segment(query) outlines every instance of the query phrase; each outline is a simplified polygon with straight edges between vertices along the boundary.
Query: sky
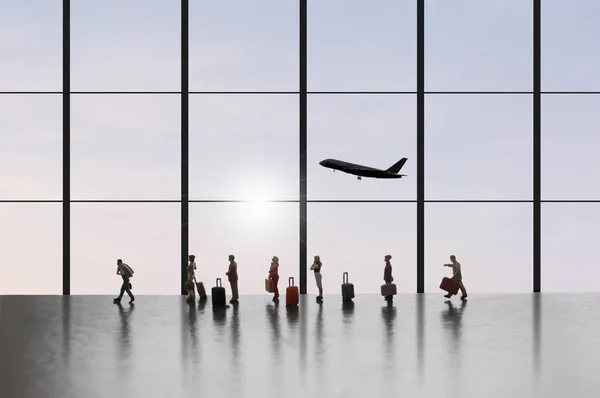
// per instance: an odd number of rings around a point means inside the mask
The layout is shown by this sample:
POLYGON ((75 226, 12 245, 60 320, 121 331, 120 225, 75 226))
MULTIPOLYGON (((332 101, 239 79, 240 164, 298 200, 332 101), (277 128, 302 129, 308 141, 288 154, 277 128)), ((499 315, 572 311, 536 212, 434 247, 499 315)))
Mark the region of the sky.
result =
MULTIPOLYGON (((260 203, 264 200, 299 200, 299 97, 294 94, 191 94, 190 99, 190 198, 194 200, 240 199, 258 203, 190 203, 190 251, 197 255, 198 277, 210 288, 219 276, 226 284, 227 256, 235 253, 239 269, 241 294, 264 294, 264 281, 273 255, 280 257, 281 288, 299 275, 299 203, 260 203)), ((73 94, 71 98, 71 199, 174 200, 180 199, 180 97, 176 94, 73 94)), ((308 200, 416 200, 416 94, 308 94, 308 200), (402 180, 364 180, 319 166, 319 160, 334 158, 380 168, 388 167, 407 156, 402 180)), ((427 200, 532 200, 533 191, 533 97, 528 94, 426 94, 425 107, 425 195, 427 200)), ((174 0, 71 0, 71 87, 73 91, 180 91, 180 5, 174 0)), ((212 1, 190 0, 190 91, 298 91, 298 0, 212 1)), ((309 0, 308 7, 308 91, 416 91, 416 1, 309 0)), ((532 91, 532 1, 427 0, 426 5, 426 91, 458 91, 532 91)), ((120 280, 115 274, 115 260, 120 257, 137 271, 132 281, 136 294, 178 294, 180 290, 180 207, 178 203, 72 203, 71 208, 71 294, 117 294, 120 280)), ((451 272, 442 266, 453 253, 461 263, 468 293, 532 292, 532 203, 426 203, 425 290, 438 294, 440 279, 451 272)), ((343 271, 348 273, 357 293, 378 293, 382 280, 385 254, 390 254, 399 294, 416 292, 416 203, 308 203, 308 256, 321 255, 324 294, 339 294, 343 271)), ((0 199, 62 200, 62 105, 61 94, 5 94, 0 95, 0 199)), ((547 200, 600 199, 597 156, 600 96, 589 94, 542 95, 542 198, 547 200)), ((62 0, 1 0, 0 5, 0 91, 62 91, 62 0)), ((58 203, 0 203, 0 294, 62 294, 62 205, 58 203)), ((600 48, 597 21, 600 4, 591 0, 544 0, 542 12, 542 91, 599 91, 600 48)), ((597 292, 598 269, 593 248, 600 219, 600 203, 543 203, 542 208, 542 290, 548 292, 597 292)), ((308 293, 317 293, 312 273, 308 274, 308 293)))

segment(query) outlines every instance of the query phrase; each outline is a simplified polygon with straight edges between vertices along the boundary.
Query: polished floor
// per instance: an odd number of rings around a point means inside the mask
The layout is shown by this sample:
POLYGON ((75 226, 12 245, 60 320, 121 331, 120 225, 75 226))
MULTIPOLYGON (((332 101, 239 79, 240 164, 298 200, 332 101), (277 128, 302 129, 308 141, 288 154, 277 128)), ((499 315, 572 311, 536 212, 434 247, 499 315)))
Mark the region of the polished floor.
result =
POLYGON ((398 295, 389 306, 380 296, 358 296, 352 305, 343 305, 339 296, 326 296, 323 305, 316 304, 314 296, 303 296, 299 307, 292 309, 274 305, 267 296, 242 296, 239 305, 220 310, 198 303, 189 306, 181 296, 139 296, 134 304, 113 305, 111 296, 4 296, 0 298, 0 397, 14 398, 75 397, 333 397, 555 397, 600 398, 600 295, 545 294, 471 295, 466 303, 454 297, 450 303, 439 294, 415 295, 398 295))

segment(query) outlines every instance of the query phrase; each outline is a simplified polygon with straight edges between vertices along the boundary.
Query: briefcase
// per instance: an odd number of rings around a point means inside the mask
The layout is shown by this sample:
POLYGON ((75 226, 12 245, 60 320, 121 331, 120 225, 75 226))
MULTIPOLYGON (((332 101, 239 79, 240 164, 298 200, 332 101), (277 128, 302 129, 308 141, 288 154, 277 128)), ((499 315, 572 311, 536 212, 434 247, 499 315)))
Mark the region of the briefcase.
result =
POLYGON ((446 277, 444 277, 441 282, 440 287, 440 289, 445 291, 452 295, 456 295, 458 292, 460 288, 460 284, 456 280, 446 277))
POLYGON ((343 282, 341 286, 341 289, 343 301, 347 301, 352 299, 355 297, 354 290, 354 286, 353 284, 348 282, 348 272, 344 272, 343 275, 343 282))
POLYGON ((395 284, 393 283, 388 283, 390 284, 385 284, 381 285, 381 295, 384 296, 389 296, 396 295, 397 293, 397 289, 395 284))
POLYGON ((295 306, 299 304, 299 294, 298 287, 294 285, 294 278, 290 276, 289 281, 289 285, 286 289, 286 305, 289 306, 295 306))
POLYGON ((222 307, 226 306, 226 294, 225 289, 226 288, 222 287, 221 280, 222 279, 218 278, 216 280, 216 286, 212 288, 211 294, 212 304, 213 306, 222 307))
POLYGON ((274 287, 273 280, 269 279, 265 279, 265 290, 270 293, 273 293, 274 291, 274 287))

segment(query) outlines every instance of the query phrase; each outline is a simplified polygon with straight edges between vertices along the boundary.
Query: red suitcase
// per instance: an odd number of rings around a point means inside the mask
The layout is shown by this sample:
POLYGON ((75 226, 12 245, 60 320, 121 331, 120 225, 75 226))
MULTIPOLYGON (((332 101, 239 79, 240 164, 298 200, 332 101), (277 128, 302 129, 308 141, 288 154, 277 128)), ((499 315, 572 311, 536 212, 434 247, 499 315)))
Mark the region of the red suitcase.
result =
POLYGON ((458 292, 460 288, 460 284, 456 281, 450 278, 446 277, 444 277, 441 282, 440 287, 440 289, 445 291, 449 293, 449 294, 456 295, 458 292))
POLYGON ((294 285, 294 278, 290 276, 289 281, 289 285, 286 289, 286 305, 289 306, 295 306, 299 304, 299 294, 298 287, 294 285))

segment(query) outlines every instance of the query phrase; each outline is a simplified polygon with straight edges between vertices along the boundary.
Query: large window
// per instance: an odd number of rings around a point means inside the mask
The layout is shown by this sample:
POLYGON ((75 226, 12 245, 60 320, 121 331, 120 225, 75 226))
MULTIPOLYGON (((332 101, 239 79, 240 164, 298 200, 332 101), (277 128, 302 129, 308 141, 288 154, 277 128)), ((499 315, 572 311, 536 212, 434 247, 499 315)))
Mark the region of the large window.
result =
POLYGON ((116 273, 116 262, 119 258, 132 267, 135 273, 131 280, 134 294, 177 294, 180 290, 179 282, 180 246, 180 210, 178 204, 164 203, 73 203, 71 207, 71 294, 111 294, 118 295, 122 279, 116 273))
POLYGON ((0 51, 2 58, 0 65, 0 92, 7 91, 60 91, 62 87, 62 0, 53 0, 37 1, 34 6, 31 1, 17 0, 3 0, 0 4, 0 51))
POLYGON ((426 167, 425 183, 426 198, 433 200, 531 200, 533 167, 532 103, 531 96, 507 95, 430 95, 426 97, 425 151, 426 167))
POLYGON ((346 0, 342 2, 333 0, 307 0, 308 6, 307 38, 308 66, 308 91, 416 91, 416 1, 379 0, 375 2, 364 0, 346 0))
POLYGON ((544 199, 551 200, 600 200, 600 186, 597 181, 600 168, 600 159, 598 155, 598 149, 600 142, 600 115, 598 111, 600 104, 600 95, 544 95, 542 100, 542 194, 544 199))
MULTIPOLYGON (((409 203, 309 203, 307 212, 308 228, 307 244, 308 248, 308 265, 312 264, 314 255, 319 255, 323 264, 322 275, 324 294, 340 294, 343 273, 348 272, 349 280, 354 286, 356 294, 379 293, 382 284, 385 263, 384 256, 388 254, 392 255, 393 277, 399 293, 415 292, 416 270, 416 204, 409 203)), ((312 271, 308 272, 308 294, 318 293, 312 271)))
POLYGON ((363 95, 308 95, 308 129, 307 172, 308 198, 312 200, 385 199, 416 200, 416 194, 416 100, 415 95, 375 94, 363 95), (404 157, 409 158, 399 173, 408 175, 400 179, 380 179, 364 178, 359 182, 356 176, 321 166, 319 162, 326 159, 334 159, 380 169, 386 170, 404 157))
POLYGON ((596 261, 597 253, 597 231, 600 224, 600 203, 544 203, 542 209, 542 258, 543 262, 542 279, 544 291, 553 292, 598 292, 599 288, 597 282, 600 275, 600 269, 596 261))
POLYGON ((190 203, 190 253, 196 255, 197 271, 197 279, 204 282, 206 288, 214 287, 216 278, 220 278, 230 298, 231 291, 226 274, 229 265, 228 256, 233 254, 238 265, 239 287, 239 294, 266 294, 264 280, 268 275, 272 257, 277 255, 280 264, 279 273, 280 277, 279 288, 282 293, 288 284, 288 277, 294 277, 297 286, 299 281, 298 203, 248 202, 244 203, 190 203))
POLYGON ((533 0, 478 1, 460 0, 453 1, 437 0, 425 0, 425 82, 427 91, 532 91, 533 50, 533 0))
POLYGON ((139 200, 180 199, 181 148, 180 141, 180 99, 178 95, 104 95, 72 95, 71 102, 71 194, 73 199, 114 199, 139 200))
POLYGON ((0 203, 0 239, 2 246, 0 253, 0 295, 20 294, 37 295, 60 294, 62 287, 62 209, 60 204, 52 203, 0 203))
POLYGON ((277 95, 195 95, 190 97, 190 152, 189 157, 190 198, 196 200, 297 200, 299 195, 298 186, 298 96, 285 94, 277 95))
POLYGON ((71 91, 179 91, 181 86, 181 10, 179 1, 169 0, 101 0, 80 0, 71 2, 71 91))
POLYGON ((277 0, 222 0, 218 1, 189 1, 189 46, 190 90, 194 92, 207 91, 217 92, 226 91, 298 91, 298 61, 299 57, 298 50, 299 35, 298 22, 298 0, 281 1, 277 0))
POLYGON ((543 0, 541 9, 542 15, 542 87, 544 91, 598 91, 600 87, 597 76, 600 65, 598 54, 600 50, 600 44, 597 39, 600 35, 600 27, 598 23, 598 15, 600 15, 600 2, 589 0, 572 0, 567 2, 560 0, 543 0))
POLYGON ((449 256, 454 255, 461 264, 463 280, 468 293, 485 293, 530 292, 532 285, 532 205, 528 203, 427 203, 425 217, 426 250, 425 263, 426 292, 441 292, 439 286, 442 278, 452 276, 452 269, 442 265, 450 262, 449 256))
MULTIPOLYGON (((358 293, 377 292, 382 278, 382 256, 391 253, 399 292, 438 292, 439 280, 450 271, 441 267, 451 253, 460 258, 469 292, 591 291, 593 255, 585 247, 600 195, 596 177, 600 97, 595 76, 599 65, 595 15, 600 9, 593 1, 528 0, 478 1, 255 0, 191 1, 164 0, 46 1, 5 0, 0 5, 0 184, 1 231, 9 242, 2 259, 19 262, 27 231, 32 229, 29 245, 44 241, 53 248, 29 253, 35 261, 56 261, 35 275, 51 278, 38 292, 60 292, 60 275, 63 293, 112 294, 119 288, 113 272, 115 259, 122 258, 136 268, 135 291, 146 294, 182 294, 187 254, 196 253, 200 277, 210 289, 217 277, 224 277, 228 254, 235 254, 240 267, 240 293, 265 295, 263 281, 273 254, 282 260, 282 289, 291 275, 311 294, 317 293, 310 267, 315 253, 323 258, 325 291, 338 295, 342 272, 348 271, 358 293), (376 179, 332 170, 319 163, 328 158, 385 170, 407 157, 399 179, 376 179), (570 252, 574 260, 566 277, 561 269, 570 252)), ((2 277, 0 292, 34 293, 35 282, 20 283, 25 274, 11 266, 2 277)))
POLYGON ((15 95, 0 95, 0 199, 57 200, 62 199, 62 104, 60 95, 15 95))

